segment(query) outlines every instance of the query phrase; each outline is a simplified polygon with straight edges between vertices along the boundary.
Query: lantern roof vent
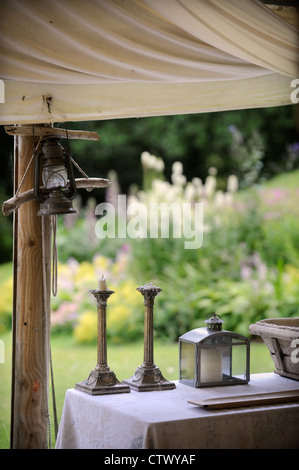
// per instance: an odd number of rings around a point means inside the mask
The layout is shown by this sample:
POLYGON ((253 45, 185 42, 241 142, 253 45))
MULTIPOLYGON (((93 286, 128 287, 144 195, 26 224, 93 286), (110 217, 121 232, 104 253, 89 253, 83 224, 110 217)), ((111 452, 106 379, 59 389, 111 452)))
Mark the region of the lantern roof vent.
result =
POLYGON ((223 321, 222 321, 220 316, 214 313, 210 315, 209 315, 207 319, 207 320, 203 321, 207 324, 207 327, 208 331, 221 331, 222 329, 222 325, 223 321))

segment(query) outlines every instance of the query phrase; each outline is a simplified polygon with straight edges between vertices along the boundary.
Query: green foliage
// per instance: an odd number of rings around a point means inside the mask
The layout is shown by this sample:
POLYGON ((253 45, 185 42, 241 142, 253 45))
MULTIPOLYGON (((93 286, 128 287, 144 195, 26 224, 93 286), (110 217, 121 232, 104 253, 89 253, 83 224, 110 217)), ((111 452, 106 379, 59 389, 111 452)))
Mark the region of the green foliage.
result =
MULTIPOLYGON (((166 293, 161 295, 160 305, 155 318, 159 335, 175 340, 183 332, 202 325, 207 315, 214 311, 223 316, 225 328, 247 335, 249 325, 263 318, 298 316, 298 291, 294 288, 298 274, 299 249, 298 240, 299 220, 296 202, 298 189, 281 192, 278 188, 274 189, 280 196, 280 214, 273 219, 268 217, 272 210, 271 201, 272 189, 265 187, 258 187, 236 193, 218 193, 214 184, 214 190, 208 199, 203 199, 205 217, 204 222, 205 228, 203 245, 198 250, 186 250, 182 239, 155 239, 150 237, 140 240, 132 245, 134 263, 130 264, 132 273, 143 272, 146 279, 157 278, 159 283, 166 293)), ((153 195, 148 192, 147 197, 152 201, 153 195)), ((155 195, 159 201, 160 194, 155 195)), ((285 178, 292 177, 289 173, 285 178)), ((204 186, 211 182, 211 178, 204 186)))
POLYGON ((150 153, 163 158, 165 165, 165 177, 170 178, 172 164, 176 161, 182 161, 188 181, 195 174, 204 180, 212 166, 218 168, 218 184, 223 190, 228 177, 232 172, 238 175, 241 187, 246 181, 246 188, 252 181, 265 180, 281 172, 298 168, 299 162, 297 146, 298 134, 294 117, 295 107, 286 106, 262 109, 251 109, 188 115, 162 116, 134 119, 126 119, 77 123, 68 123, 68 127, 93 130, 99 133, 101 141, 97 143, 86 141, 71 141, 71 149, 74 157, 89 175, 106 177, 111 170, 115 170, 119 176, 121 191, 126 194, 132 184, 142 185, 143 175, 139 161, 141 153, 146 150, 150 153), (234 139, 238 134, 239 140, 234 139))
MULTIPOLYGON (((121 193, 127 194, 132 186, 142 187, 144 174, 140 162, 140 155, 144 150, 163 158, 165 166, 165 177, 169 180, 172 170, 172 164, 178 160, 182 162, 187 179, 191 180, 195 174, 203 180, 208 176, 209 168, 214 167, 218 170, 217 185, 224 190, 228 176, 232 173, 238 175, 240 187, 247 187, 254 182, 262 182, 279 173, 296 169, 299 165, 298 129, 296 129, 295 106, 282 106, 273 108, 240 110, 187 115, 162 116, 134 119, 126 119, 54 124, 58 126, 99 132, 101 138, 99 142, 84 140, 71 140, 70 146, 73 157, 89 176, 106 177, 113 170, 118 174, 121 193)), ((6 133, 2 125, 0 131, 1 146, 0 173, 0 197, 1 203, 13 195, 13 138, 6 133)), ((12 217, 2 217, 0 235, 1 248, 0 263, 12 260, 12 217)), ((92 193, 98 202, 104 202, 105 193, 101 188, 92 193)), ((77 254, 80 259, 85 255, 81 240, 75 240, 78 247, 77 254)), ((86 191, 80 191, 84 208, 89 196, 86 191)), ((97 247, 100 251, 109 253, 111 244, 97 247)), ((67 241, 61 251, 67 255, 67 241)), ((75 176, 82 176, 75 168, 75 176)), ((63 138, 62 145, 67 144, 63 138)))
MULTIPOLYGON (((298 292, 295 281, 298 275, 299 249, 295 235, 299 230, 296 200, 296 188, 283 193, 277 188, 258 187, 245 191, 238 191, 233 179, 229 180, 227 192, 217 190, 217 181, 214 174, 209 175, 204 184, 194 181, 192 188, 184 177, 181 166, 176 166, 172 176, 173 185, 164 180, 154 180, 148 192, 136 191, 129 202, 141 201, 147 209, 151 201, 162 202, 166 198, 168 202, 202 201, 204 208, 204 230, 203 245, 195 250, 184 249, 185 239, 171 237, 145 238, 132 240, 126 239, 131 249, 125 254, 128 258, 126 273, 129 279, 135 280, 135 287, 151 280, 163 289, 156 302, 155 317, 155 330, 157 336, 174 340, 183 332, 202 325, 207 315, 214 311, 222 315, 225 322, 225 328, 247 335, 249 325, 263 318, 298 315, 298 292), (280 196, 280 208, 279 217, 271 218, 273 191, 280 196)), ((142 334, 143 317, 137 301, 130 318, 134 329, 130 330, 125 306, 119 303, 119 295, 124 298, 120 291, 114 298, 116 306, 111 318, 118 319, 110 328, 111 337, 123 342, 129 338, 133 339, 132 331, 136 330, 136 337, 142 334), (127 316, 126 330, 115 330, 114 324, 123 325, 122 321, 127 316)), ((291 173, 284 178, 291 177, 291 173)), ((131 286, 133 292, 134 281, 131 286)))
MULTIPOLYGON (((1 248, 0 253, 0 263, 5 263, 11 260, 12 251, 13 245, 13 232, 12 215, 4 217, 1 213, 0 215, 0 244, 1 248)), ((2 188, 0 188, 0 201, 4 201, 6 197, 4 192, 2 188)))
POLYGON ((0 286, 1 290, 0 307, 0 334, 7 330, 11 328, 12 313, 13 293, 12 267, 11 263, 7 263, 3 264, 0 264, 0 286))
POLYGON ((65 262, 72 257, 80 262, 87 261, 92 261, 93 257, 99 253, 103 254, 107 257, 115 257, 117 250, 122 246, 123 241, 116 238, 112 239, 98 238, 95 231, 95 227, 98 219, 95 213, 96 203, 94 198, 90 198, 87 202, 86 206, 82 207, 81 199, 77 196, 73 203, 73 207, 77 210, 77 214, 66 215, 58 218, 57 242, 59 251, 59 258, 61 262, 65 262))
MULTIPOLYGON (((196 327, 203 326, 204 319, 214 311, 224 317, 224 328, 248 335, 248 326, 262 318, 298 316, 299 294, 299 246, 298 242, 299 222, 297 201, 298 195, 297 181, 298 171, 279 176, 277 185, 275 181, 238 191, 238 181, 232 175, 228 178, 226 191, 218 190, 215 168, 211 170, 204 183, 196 177, 189 182, 184 174, 182 165, 177 163, 173 167, 170 183, 161 176, 161 167, 158 173, 159 179, 152 179, 149 191, 136 190, 129 197, 130 204, 142 202, 144 210, 148 210, 152 201, 178 203, 180 208, 184 202, 196 203, 201 202, 204 208, 203 231, 203 244, 195 249, 185 249, 186 239, 172 236, 172 229, 176 219, 171 220, 169 237, 149 237, 137 239, 98 238, 94 233, 98 218, 95 214, 95 203, 92 199, 84 210, 80 209, 77 218, 61 219, 58 234, 58 243, 60 256, 58 286, 58 295, 52 301, 52 333, 72 332, 77 342, 96 342, 96 307, 94 299, 88 291, 97 288, 97 280, 102 274, 106 276, 109 288, 116 291, 108 301, 108 337, 111 342, 122 343, 139 339, 143 336, 144 314, 143 299, 135 288, 151 280, 163 289, 156 301, 154 326, 157 337, 176 341, 182 333, 196 327)), ((0 323, 2 331, 10 327, 11 317, 12 285, 11 272, 0 277, 2 295, 0 303, 0 323)), ((109 201, 117 196, 116 186, 112 184, 108 196, 109 201)))
POLYGON ((264 143, 259 132, 255 129, 246 141, 240 131, 235 126, 231 125, 229 128, 232 134, 231 155, 232 165, 231 170, 237 175, 240 182, 240 187, 243 188, 249 187, 259 180, 263 165, 262 160, 264 156, 264 143))
POLYGON ((107 318, 109 340, 114 343, 136 340, 142 335, 143 327, 143 312, 141 295, 136 290, 137 285, 127 274, 127 265, 130 259, 127 246, 123 246, 118 252, 115 260, 97 254, 91 262, 83 262, 79 263, 73 258, 66 263, 58 265, 58 282, 59 288, 57 296, 52 303, 52 317, 51 321, 53 334, 73 331, 76 339, 79 343, 96 343, 97 337, 97 310, 95 298, 89 291, 98 288, 98 280, 103 274, 107 280, 108 287, 117 293, 110 296, 107 318))

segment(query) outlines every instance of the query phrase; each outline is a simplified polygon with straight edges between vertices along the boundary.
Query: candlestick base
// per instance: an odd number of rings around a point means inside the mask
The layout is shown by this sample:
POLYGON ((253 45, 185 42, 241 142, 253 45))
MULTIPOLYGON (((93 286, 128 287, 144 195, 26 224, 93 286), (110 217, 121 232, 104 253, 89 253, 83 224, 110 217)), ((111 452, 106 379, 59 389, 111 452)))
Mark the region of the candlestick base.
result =
POLYGON ((97 370, 95 367, 90 373, 88 379, 75 385, 75 389, 88 394, 93 395, 99 395, 121 393, 128 393, 131 391, 129 386, 119 382, 114 372, 107 368, 107 370, 97 370))
POLYGON ((140 392, 145 391, 157 391, 168 390, 176 388, 175 384, 165 379, 162 374, 159 368, 154 365, 149 367, 146 367, 142 365, 136 369, 134 376, 130 378, 122 381, 124 384, 128 384, 132 390, 138 391, 140 392))

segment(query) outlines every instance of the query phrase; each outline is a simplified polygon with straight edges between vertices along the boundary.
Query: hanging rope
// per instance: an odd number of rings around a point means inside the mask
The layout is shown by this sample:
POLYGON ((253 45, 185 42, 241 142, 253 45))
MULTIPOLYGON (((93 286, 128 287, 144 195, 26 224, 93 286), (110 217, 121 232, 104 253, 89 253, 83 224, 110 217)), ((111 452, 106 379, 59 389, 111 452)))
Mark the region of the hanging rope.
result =
POLYGON ((46 259, 45 226, 45 216, 41 216, 42 242, 42 268, 43 290, 43 321, 44 343, 44 366, 46 373, 45 396, 46 415, 48 430, 48 448, 52 449, 51 429, 51 425, 49 409, 49 382, 48 378, 49 362, 50 355, 49 342, 49 321, 48 316, 47 293, 47 284, 46 259))
MULTIPOLYGON (((52 395, 54 419, 55 439, 57 438, 58 428, 57 410, 56 403, 54 380, 52 357, 50 342, 50 335, 49 324, 50 324, 47 300, 48 295, 47 292, 47 255, 46 250, 45 227, 45 216, 41 216, 42 234, 42 265, 43 287, 43 303, 44 309, 43 316, 44 348, 45 370, 49 371, 49 363, 50 365, 51 379, 52 395)), ((51 422, 49 408, 49 385, 48 372, 47 371, 47 376, 45 388, 46 415, 48 428, 48 447, 52 449, 51 422)), ((53 288, 56 296, 57 290, 57 249, 53 250, 53 263, 55 263, 55 268, 52 272, 53 288)), ((53 228, 53 232, 55 235, 53 238, 53 246, 56 246, 57 216, 52 216, 53 228)))
MULTIPOLYGON (((68 153, 69 151, 71 161, 73 164, 78 170, 85 178, 89 179, 89 177, 79 165, 72 157, 71 155, 69 141, 68 135, 68 131, 66 127, 66 137, 68 149, 68 153)), ((87 187, 86 190, 90 192, 93 188, 91 187, 87 187)))
POLYGON ((50 349, 50 366, 51 374, 52 392, 53 409, 54 415, 54 423, 55 435, 55 439, 57 438, 58 430, 58 422, 57 415, 56 400, 54 382, 54 378, 52 361, 51 347, 50 349))
POLYGON ((17 196, 18 195, 21 188, 26 177, 31 164, 35 155, 37 148, 36 148, 29 162, 23 175, 19 185, 16 191, 15 196, 17 196))
POLYGON ((53 215, 52 218, 53 236, 53 240, 52 261, 52 293, 55 298, 57 294, 57 274, 58 258, 57 241, 56 236, 57 238, 57 215, 53 215))
POLYGON ((34 151, 22 177, 18 187, 15 193, 15 197, 16 196, 18 195, 20 190, 27 175, 29 169, 37 151, 39 147, 40 143, 40 140, 38 143, 36 147, 35 148, 34 126, 33 124, 32 129, 33 145, 35 150, 34 151))

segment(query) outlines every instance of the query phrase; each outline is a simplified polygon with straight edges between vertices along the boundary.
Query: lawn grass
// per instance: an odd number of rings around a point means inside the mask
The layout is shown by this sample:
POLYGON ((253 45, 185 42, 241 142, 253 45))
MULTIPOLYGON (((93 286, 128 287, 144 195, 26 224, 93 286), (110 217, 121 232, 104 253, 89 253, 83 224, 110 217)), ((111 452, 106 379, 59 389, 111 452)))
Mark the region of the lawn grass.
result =
POLYGON ((264 188, 282 188, 291 190, 296 189, 298 189, 299 174, 299 170, 295 170, 287 173, 282 173, 278 175, 263 183, 264 188))
MULTIPOLYGON (((96 364, 96 345, 78 345, 70 335, 53 336, 51 344, 54 375, 54 386, 56 399, 58 422, 60 421, 66 389, 73 388, 76 383, 86 379, 89 373, 96 364)), ((5 345, 5 362, 0 364, 0 449, 8 449, 10 444, 11 373, 11 333, 6 333, 0 336, 5 345)), ((119 380, 129 378, 143 361, 143 342, 126 345, 108 345, 108 365, 116 374, 119 380)), ((154 360, 168 380, 178 380, 179 356, 178 344, 164 343, 155 340, 154 360)), ((275 368, 265 343, 253 341, 251 345, 251 373, 270 372, 275 368)), ((54 425, 51 399, 50 400, 51 422, 53 429, 54 425)), ((53 448, 55 440, 53 434, 52 439, 53 448)), ((50 389, 50 397, 52 392, 50 389)))
POLYGON ((0 283, 1 283, 5 281, 11 277, 13 272, 13 266, 11 262, 9 262, 0 265, 0 283))

